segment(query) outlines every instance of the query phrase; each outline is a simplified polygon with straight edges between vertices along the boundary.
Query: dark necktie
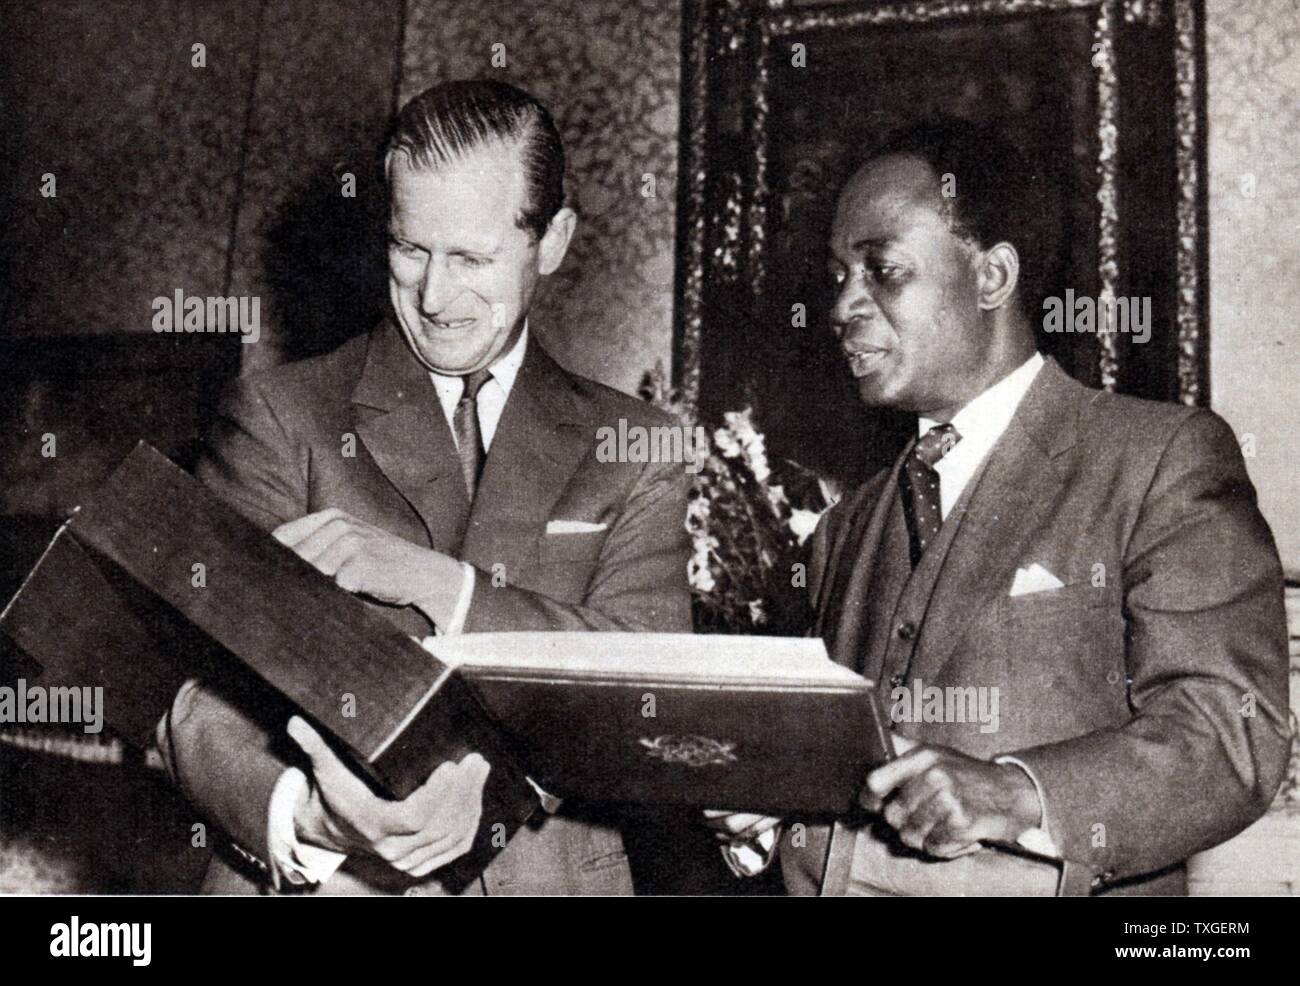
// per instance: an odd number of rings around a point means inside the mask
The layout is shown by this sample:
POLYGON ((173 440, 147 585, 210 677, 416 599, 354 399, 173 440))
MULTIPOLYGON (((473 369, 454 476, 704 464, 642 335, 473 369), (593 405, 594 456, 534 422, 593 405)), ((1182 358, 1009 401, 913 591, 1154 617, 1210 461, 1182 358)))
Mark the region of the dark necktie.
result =
POLYGON ((909 532, 912 568, 916 566, 925 550, 937 535, 943 523, 940 493, 940 478, 934 466, 962 437, 951 424, 942 424, 932 428, 919 438, 904 462, 900 477, 903 494, 903 504, 909 532))
POLYGON ((462 471, 469 500, 473 501, 486 454, 482 438, 477 408, 477 396, 482 387, 491 377, 489 369, 481 369, 463 377, 464 389, 454 411, 453 424, 462 471))

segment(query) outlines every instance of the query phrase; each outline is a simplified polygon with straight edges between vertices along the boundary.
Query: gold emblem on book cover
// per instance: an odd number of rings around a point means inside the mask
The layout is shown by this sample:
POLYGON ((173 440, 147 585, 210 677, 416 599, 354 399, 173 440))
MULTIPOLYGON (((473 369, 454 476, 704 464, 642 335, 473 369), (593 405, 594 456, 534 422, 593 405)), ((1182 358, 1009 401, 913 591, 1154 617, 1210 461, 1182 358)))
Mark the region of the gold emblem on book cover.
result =
POLYGON ((638 741, 646 750, 648 756, 672 764, 682 764, 692 767, 702 767, 710 765, 726 765, 737 761, 737 756, 733 753, 736 743, 719 741, 705 736, 687 734, 683 735, 662 735, 652 739, 642 738, 638 741))

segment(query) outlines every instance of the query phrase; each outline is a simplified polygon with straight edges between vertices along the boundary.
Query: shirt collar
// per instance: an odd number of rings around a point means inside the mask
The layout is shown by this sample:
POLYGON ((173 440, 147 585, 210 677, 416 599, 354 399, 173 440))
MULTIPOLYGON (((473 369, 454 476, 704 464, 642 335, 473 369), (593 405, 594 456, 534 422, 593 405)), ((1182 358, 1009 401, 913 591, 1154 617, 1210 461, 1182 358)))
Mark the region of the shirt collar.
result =
MULTIPOLYGON (((1036 352, 1026 362, 969 402, 950 421, 961 437, 961 443, 990 447, 1006 429, 1019 405, 1044 363, 1041 353, 1036 352)), ((918 418, 918 434, 923 435, 941 422, 923 416, 918 418)))
MULTIPOLYGON (((524 360, 528 336, 528 324, 526 320, 524 327, 512 348, 488 368, 490 374, 508 397, 524 360)), ((429 370, 430 377, 439 388, 454 388, 458 395, 463 389, 463 379, 459 376, 443 374, 429 370)))

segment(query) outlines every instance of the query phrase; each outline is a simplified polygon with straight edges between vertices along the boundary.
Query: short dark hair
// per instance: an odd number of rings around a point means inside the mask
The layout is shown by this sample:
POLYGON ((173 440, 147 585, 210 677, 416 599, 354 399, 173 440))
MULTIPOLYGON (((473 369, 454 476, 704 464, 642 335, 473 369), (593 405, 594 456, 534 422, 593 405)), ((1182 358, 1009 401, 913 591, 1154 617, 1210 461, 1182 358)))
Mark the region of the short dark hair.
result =
POLYGON ((952 176, 955 194, 950 200, 953 233, 984 249, 1004 240, 1014 245, 1020 258, 1021 297, 1028 314, 1040 310, 1048 271, 1054 267, 1052 224, 1055 200, 1046 173, 1032 165, 999 129, 950 116, 930 117, 891 136, 869 159, 905 154, 922 160, 932 169, 942 189, 946 176, 952 176))
POLYGON ((519 144, 524 170, 526 202, 516 221, 519 227, 540 239, 564 204, 564 150, 555 124, 547 108, 528 93, 507 83, 490 80, 461 80, 435 85, 411 99, 398 114, 385 145, 384 162, 385 176, 389 174, 394 155, 404 153, 413 167, 437 168, 448 164, 493 140, 519 144))

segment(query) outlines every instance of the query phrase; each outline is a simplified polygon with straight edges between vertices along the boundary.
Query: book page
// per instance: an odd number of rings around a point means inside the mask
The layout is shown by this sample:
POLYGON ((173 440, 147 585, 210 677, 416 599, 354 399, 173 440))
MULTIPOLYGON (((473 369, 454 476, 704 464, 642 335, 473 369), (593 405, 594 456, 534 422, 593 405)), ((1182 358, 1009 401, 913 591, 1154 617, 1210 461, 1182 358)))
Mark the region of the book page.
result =
POLYGON ((517 632, 513 633, 483 633, 425 638, 424 647, 447 664, 477 667, 594 675, 661 677, 839 684, 862 683, 862 677, 828 659, 822 640, 809 638, 647 633, 551 632, 517 632))

